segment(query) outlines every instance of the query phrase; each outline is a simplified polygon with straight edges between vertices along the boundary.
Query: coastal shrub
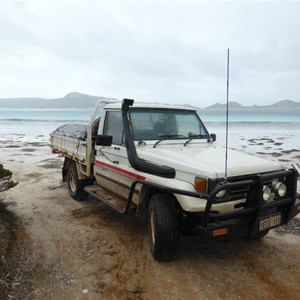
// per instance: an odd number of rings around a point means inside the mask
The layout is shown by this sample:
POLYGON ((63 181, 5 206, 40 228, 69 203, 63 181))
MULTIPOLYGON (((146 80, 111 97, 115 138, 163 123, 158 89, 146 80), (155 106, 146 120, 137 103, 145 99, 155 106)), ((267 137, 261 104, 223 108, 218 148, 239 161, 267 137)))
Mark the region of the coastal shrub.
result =
MULTIPOLYGON (((17 273, 18 275, 18 261, 15 261, 14 255, 12 249, 13 242, 17 239, 15 234, 17 226, 17 218, 14 213, 7 209, 7 202, 4 202, 5 198, 4 191, 10 189, 18 184, 12 180, 12 172, 4 168, 2 164, 0 164, 0 299, 8 299, 9 295, 13 290, 13 284, 17 273)), ((19 299, 12 296, 11 298, 19 299)))
POLYGON ((11 188, 17 185, 18 183, 11 180, 12 174, 13 173, 9 170, 5 169, 3 165, 1 163, 0 166, 0 192, 2 192, 11 188))

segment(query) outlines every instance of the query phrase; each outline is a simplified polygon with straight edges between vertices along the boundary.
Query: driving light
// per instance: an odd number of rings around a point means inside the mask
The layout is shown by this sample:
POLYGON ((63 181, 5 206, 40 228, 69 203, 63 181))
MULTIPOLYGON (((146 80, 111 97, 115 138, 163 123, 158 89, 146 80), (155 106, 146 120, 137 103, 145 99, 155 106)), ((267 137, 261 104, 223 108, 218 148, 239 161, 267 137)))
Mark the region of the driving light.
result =
POLYGON ((266 186, 263 188, 263 200, 267 202, 270 201, 272 195, 272 191, 270 187, 266 186))
POLYGON ((272 180, 272 186, 275 187, 275 185, 280 181, 278 180, 280 179, 276 178, 272 180))
POLYGON ((196 191, 197 189, 197 191, 202 193, 206 193, 207 189, 207 180, 202 178, 196 177, 194 181, 194 187, 196 191))
POLYGON ((275 190, 276 194, 280 197, 284 197, 286 195, 287 189, 286 185, 284 183, 280 182, 278 182, 275 186, 275 190))
POLYGON ((226 190, 225 189, 220 191, 216 194, 216 198, 220 199, 224 197, 226 194, 226 190))

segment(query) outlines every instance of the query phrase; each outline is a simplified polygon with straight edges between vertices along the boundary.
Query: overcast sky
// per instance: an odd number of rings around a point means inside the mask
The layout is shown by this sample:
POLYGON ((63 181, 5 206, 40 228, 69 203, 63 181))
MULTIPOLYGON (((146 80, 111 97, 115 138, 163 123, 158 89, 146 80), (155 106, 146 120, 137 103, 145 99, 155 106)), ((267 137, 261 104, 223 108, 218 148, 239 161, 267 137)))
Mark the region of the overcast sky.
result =
POLYGON ((62 1, 36 2, 24 1, 22 2, 0 2, 0 98, 13 97, 32 97, 59 98, 70 92, 75 91, 92 95, 119 98, 133 98, 140 101, 151 101, 192 104, 200 107, 204 107, 217 102, 226 103, 226 64, 227 48, 230 48, 230 101, 237 101, 244 105, 266 105, 287 99, 300 102, 300 2, 278 1, 235 2, 227 1, 92 1, 62 1))

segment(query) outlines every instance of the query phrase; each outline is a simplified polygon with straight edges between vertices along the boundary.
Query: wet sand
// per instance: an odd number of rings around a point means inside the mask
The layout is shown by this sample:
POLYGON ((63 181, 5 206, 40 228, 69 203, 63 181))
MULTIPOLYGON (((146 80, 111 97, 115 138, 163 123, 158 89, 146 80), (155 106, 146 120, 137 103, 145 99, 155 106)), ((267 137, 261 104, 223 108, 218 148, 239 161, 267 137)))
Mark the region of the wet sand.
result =
MULTIPOLYGON (((134 219, 132 215, 122 216, 98 201, 90 197, 84 202, 76 202, 69 196, 66 186, 61 183, 61 166, 64 158, 52 154, 46 136, 38 136, 33 140, 28 140, 23 136, 10 134, 10 139, 0 141, 0 162, 14 173, 14 180, 20 183, 6 193, 6 200, 11 203, 10 208, 22 219, 22 227, 26 234, 18 245, 19 251, 24 251, 24 271, 30 265, 26 281, 15 282, 20 291, 23 283, 30 279, 30 292, 21 299, 185 299, 298 299, 300 292, 300 261, 296 259, 300 254, 300 233, 298 216, 289 227, 272 230, 262 241, 239 241, 224 243, 203 241, 196 237, 183 237, 175 260, 168 263, 159 263, 153 260, 149 252, 147 230, 146 225, 134 219)), ((300 135, 295 134, 288 136, 281 134, 260 135, 254 136, 250 133, 231 135, 230 147, 245 152, 272 160, 279 161, 288 168, 292 162, 300 162, 300 149, 292 143, 300 140, 300 135)), ((218 141, 222 145, 222 137, 218 141)))

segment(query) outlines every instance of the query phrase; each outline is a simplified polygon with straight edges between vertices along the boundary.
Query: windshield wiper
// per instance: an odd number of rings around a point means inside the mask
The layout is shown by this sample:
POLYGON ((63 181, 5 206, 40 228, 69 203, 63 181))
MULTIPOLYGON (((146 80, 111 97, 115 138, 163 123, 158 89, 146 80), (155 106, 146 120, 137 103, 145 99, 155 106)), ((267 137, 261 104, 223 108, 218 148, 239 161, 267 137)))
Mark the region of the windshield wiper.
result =
POLYGON ((206 138, 209 136, 205 135, 194 135, 188 139, 184 144, 185 147, 190 141, 192 141, 193 139, 200 138, 206 138))
POLYGON ((157 145, 158 144, 162 141, 167 140, 171 138, 177 137, 181 137, 183 135, 160 135, 161 140, 160 138, 153 146, 154 149, 157 145))

